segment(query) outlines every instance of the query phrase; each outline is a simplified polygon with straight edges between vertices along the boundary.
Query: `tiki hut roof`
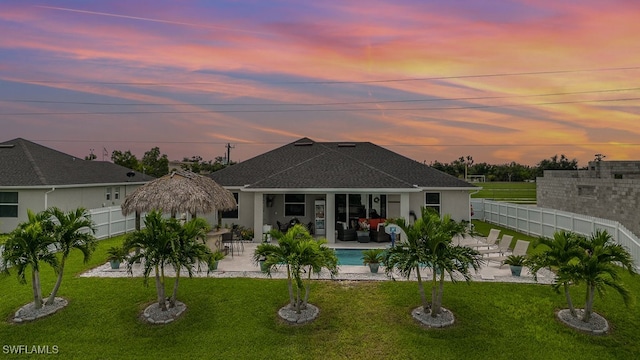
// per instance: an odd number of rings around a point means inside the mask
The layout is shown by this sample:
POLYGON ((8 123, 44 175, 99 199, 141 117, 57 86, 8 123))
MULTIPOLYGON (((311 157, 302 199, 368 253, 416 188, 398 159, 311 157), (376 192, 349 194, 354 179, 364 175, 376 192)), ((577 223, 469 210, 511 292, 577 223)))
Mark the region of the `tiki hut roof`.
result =
POLYGON ((210 178, 187 171, 175 171, 169 174, 144 184, 128 195, 121 206, 122 212, 125 215, 136 212, 140 213, 155 210, 161 210, 166 213, 176 214, 186 212, 191 214, 206 213, 217 211, 233 210, 238 206, 232 193, 221 186, 210 178))

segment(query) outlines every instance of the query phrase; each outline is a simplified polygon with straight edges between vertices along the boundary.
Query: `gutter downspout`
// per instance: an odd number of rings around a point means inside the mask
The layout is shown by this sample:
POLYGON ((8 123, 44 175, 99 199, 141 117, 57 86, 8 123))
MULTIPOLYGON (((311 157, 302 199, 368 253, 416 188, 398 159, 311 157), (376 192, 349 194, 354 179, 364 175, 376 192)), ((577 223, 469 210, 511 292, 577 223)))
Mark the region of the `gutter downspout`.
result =
POLYGON ((44 209, 45 211, 48 207, 48 194, 54 191, 55 191, 55 187, 52 187, 50 191, 45 192, 44 201, 44 209))

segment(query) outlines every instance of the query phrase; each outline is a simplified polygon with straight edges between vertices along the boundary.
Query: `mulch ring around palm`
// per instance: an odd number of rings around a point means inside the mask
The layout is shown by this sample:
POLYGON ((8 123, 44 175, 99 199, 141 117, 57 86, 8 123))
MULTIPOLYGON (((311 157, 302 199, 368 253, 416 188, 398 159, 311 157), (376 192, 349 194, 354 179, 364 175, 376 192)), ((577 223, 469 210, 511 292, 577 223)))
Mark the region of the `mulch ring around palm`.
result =
POLYGON ((57 296, 54 300, 53 304, 48 305, 44 305, 39 309, 35 308, 34 302, 29 303, 23 306, 17 311, 12 319, 13 323, 19 323, 37 320, 37 319, 48 316, 57 312, 62 309, 68 305, 68 301, 65 299, 57 296))
POLYGON ((143 321, 152 324, 167 324, 172 322, 181 316, 185 312, 187 308, 185 304, 179 301, 176 301, 175 306, 171 308, 169 306, 169 301, 166 302, 167 310, 165 311, 162 310, 157 302, 152 303, 145 308, 140 317, 143 321))

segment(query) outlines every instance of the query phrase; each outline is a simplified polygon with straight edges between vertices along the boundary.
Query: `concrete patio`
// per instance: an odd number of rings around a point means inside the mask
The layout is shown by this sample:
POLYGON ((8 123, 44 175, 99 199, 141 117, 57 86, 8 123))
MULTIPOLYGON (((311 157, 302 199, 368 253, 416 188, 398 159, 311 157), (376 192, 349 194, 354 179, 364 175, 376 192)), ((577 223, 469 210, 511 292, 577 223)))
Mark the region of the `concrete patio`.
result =
MULTIPOLYGON (((265 274, 260 271, 259 265, 253 263, 253 254, 258 244, 257 242, 244 242, 244 252, 234 252, 234 257, 230 254, 220 261, 217 270, 208 272, 205 264, 201 270, 194 273, 194 277, 229 278, 239 277, 268 278, 265 274)), ((536 283, 527 268, 524 268, 520 277, 512 276, 508 265, 500 266, 500 262, 492 261, 485 261, 478 273, 472 273, 473 281, 536 283)), ((394 279, 400 281, 407 281, 403 277, 396 273, 391 276, 386 275, 382 266, 377 274, 371 273, 368 266, 363 265, 355 266, 341 265, 337 276, 331 277, 327 270, 311 277, 315 279, 336 280, 365 280, 382 281, 394 279)), ((122 265, 120 269, 111 269, 108 262, 79 275, 83 277, 142 277, 142 266, 138 264, 133 266, 131 273, 127 271, 126 266, 122 265)), ((388 247, 390 243, 361 243, 353 241, 345 242, 339 241, 335 244, 328 244, 333 248, 367 249, 372 248, 383 248, 388 247)), ((546 269, 538 273, 538 283, 549 284, 553 282, 554 274, 546 269)), ((460 241, 460 245, 469 245, 482 243, 482 239, 466 238, 460 241)), ((286 274, 284 270, 272 273, 272 278, 286 278, 286 274)), ((175 276, 175 270, 170 267, 165 269, 165 275, 169 277, 175 276)), ((430 269, 425 269, 422 275, 430 279, 432 274, 430 269)), ((180 276, 188 276, 185 270, 180 276)), ((415 281, 413 274, 409 281, 415 281)), ((485 255, 484 260, 490 259, 485 255)))

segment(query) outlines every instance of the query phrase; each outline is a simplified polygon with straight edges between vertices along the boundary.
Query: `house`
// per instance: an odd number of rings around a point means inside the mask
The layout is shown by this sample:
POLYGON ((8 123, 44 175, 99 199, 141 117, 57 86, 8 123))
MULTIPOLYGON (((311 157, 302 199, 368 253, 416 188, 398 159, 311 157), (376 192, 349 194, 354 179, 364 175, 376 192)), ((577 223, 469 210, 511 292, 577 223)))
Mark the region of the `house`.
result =
POLYGON ((476 186, 369 142, 316 142, 306 137, 248 160, 213 173, 209 175, 218 183, 235 194, 238 205, 237 210, 223 213, 222 220, 224 224, 237 224, 254 229, 256 239, 261 239, 267 228, 298 221, 310 227, 315 234, 326 237, 330 243, 336 242, 336 226, 348 229, 356 229, 362 219, 381 219, 403 217, 411 221, 424 205, 433 208, 442 214, 450 214, 454 220, 470 220, 470 192, 479 190, 476 186))
POLYGON ((81 207, 88 209, 120 205, 128 193, 153 178, 138 172, 109 162, 84 160, 35 143, 21 138, 18 138, 0 143, 0 233, 7 233, 13 230, 18 224, 27 220, 27 209, 38 212, 52 206, 58 207, 65 211, 81 207))
POLYGON ((638 210, 640 206, 640 161, 591 161, 585 170, 545 170, 543 177, 537 178, 537 205, 541 207, 559 210, 601 218, 617 221, 623 225, 636 235, 640 235, 640 221, 638 215, 638 210))

